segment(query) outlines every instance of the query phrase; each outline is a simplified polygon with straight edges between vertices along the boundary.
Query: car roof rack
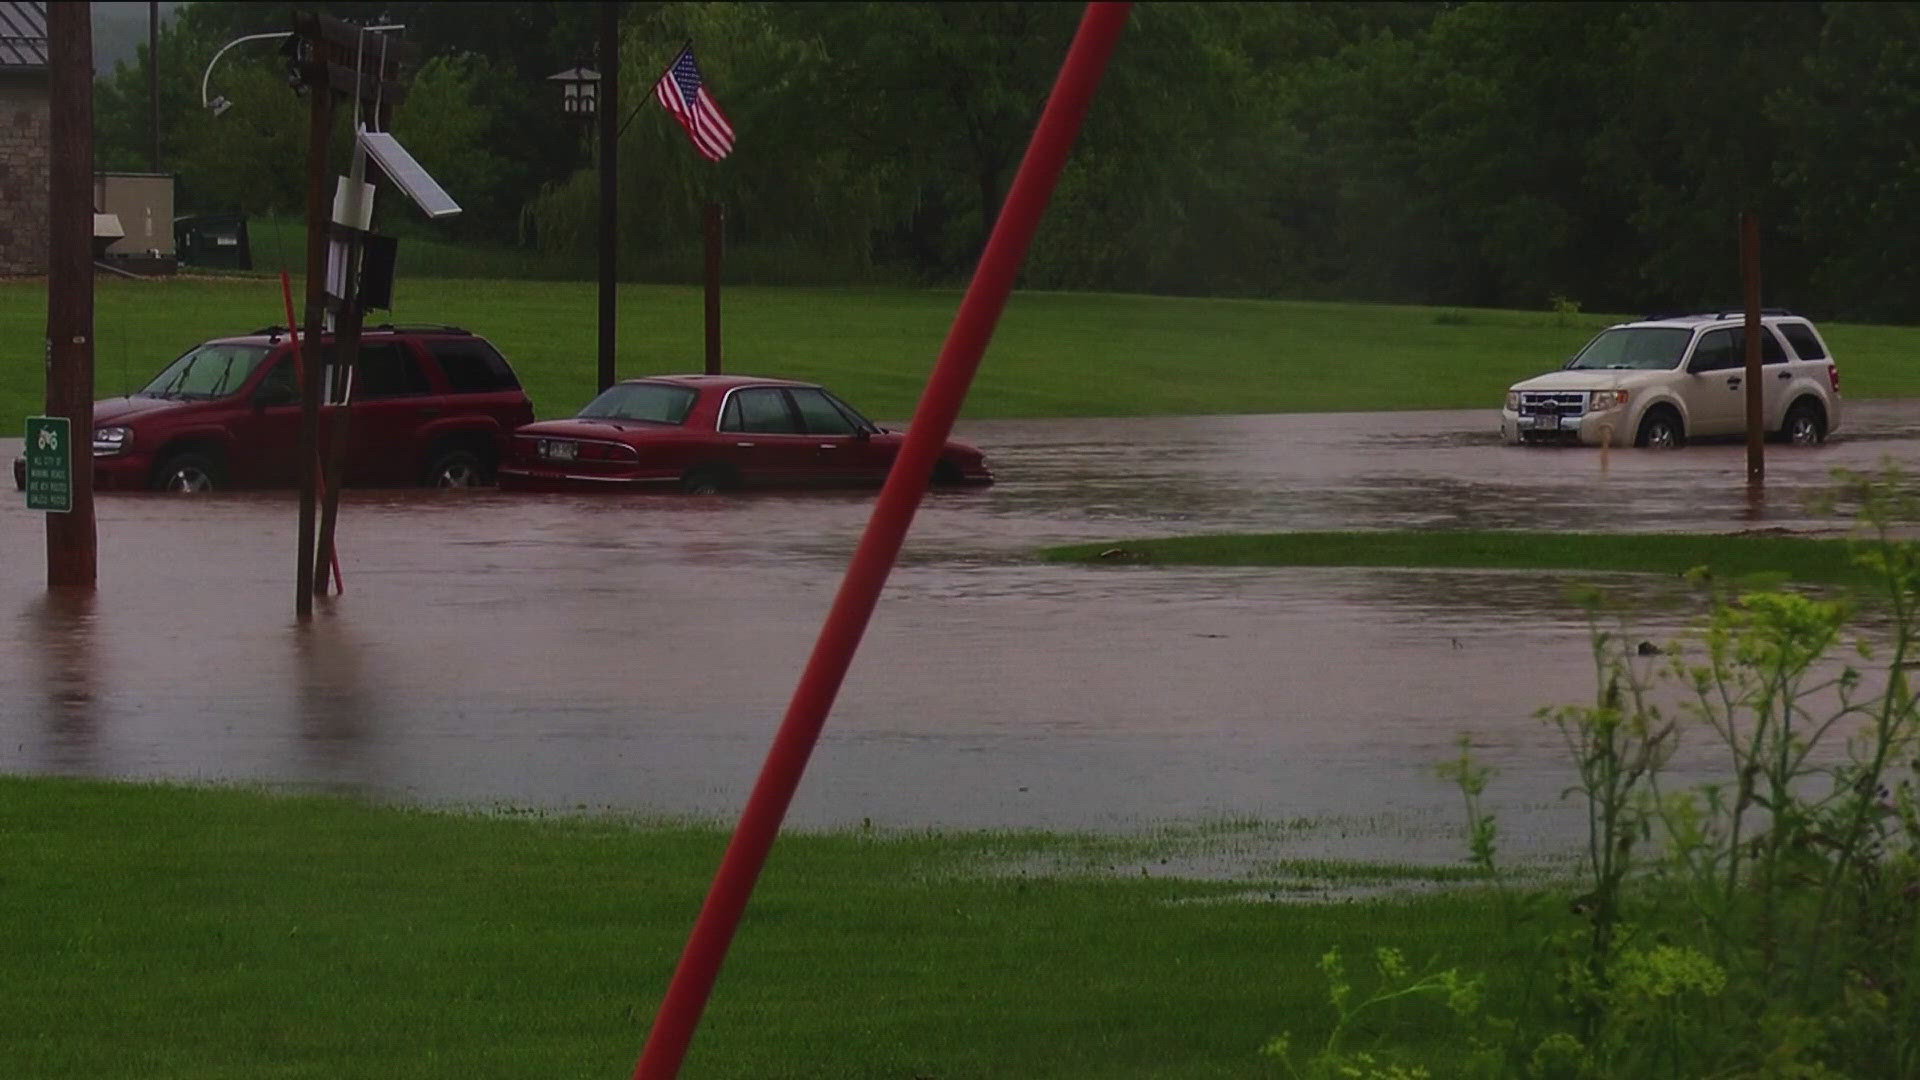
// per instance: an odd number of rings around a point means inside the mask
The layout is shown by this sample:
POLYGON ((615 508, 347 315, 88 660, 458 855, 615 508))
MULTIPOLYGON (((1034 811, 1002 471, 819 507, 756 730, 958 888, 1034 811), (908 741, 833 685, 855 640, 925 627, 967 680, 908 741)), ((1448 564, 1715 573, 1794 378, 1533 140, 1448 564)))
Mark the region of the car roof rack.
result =
POLYGON ((471 332, 464 328, 448 324, 424 323, 384 323, 366 327, 368 331, 388 332, 407 332, 467 334, 471 332))
MULTIPOLYGON (((1645 315, 1639 320, 1644 322, 1677 320, 1682 319, 1711 319, 1717 321, 1740 317, 1744 317, 1745 312, 1744 308, 1731 310, 1703 311, 1684 309, 1656 312, 1645 315)), ((1782 307, 1760 308, 1760 315, 1764 317, 1779 316, 1794 316, 1795 312, 1782 307)))
POLYGON ((278 325, 271 325, 251 331, 247 336, 279 336, 287 333, 286 327, 278 325))

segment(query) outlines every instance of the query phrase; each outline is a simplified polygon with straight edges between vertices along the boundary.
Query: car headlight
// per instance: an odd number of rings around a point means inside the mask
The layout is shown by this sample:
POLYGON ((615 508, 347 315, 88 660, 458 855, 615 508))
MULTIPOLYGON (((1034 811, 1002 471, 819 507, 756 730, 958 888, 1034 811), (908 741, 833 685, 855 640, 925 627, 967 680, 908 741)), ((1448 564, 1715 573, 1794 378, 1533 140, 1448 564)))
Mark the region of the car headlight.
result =
POLYGON ((131 429, 123 426, 111 426, 94 429, 92 439, 92 452, 94 456, 110 456, 125 453, 131 446, 133 441, 131 429))
POLYGON ((1510 390, 1506 393, 1505 408, 1509 411, 1513 411, 1517 412, 1520 404, 1520 395, 1518 391, 1510 390))
POLYGON ((1589 399, 1588 411, 1602 411, 1626 405, 1629 397, 1629 391, 1622 389, 1591 391, 1589 399))

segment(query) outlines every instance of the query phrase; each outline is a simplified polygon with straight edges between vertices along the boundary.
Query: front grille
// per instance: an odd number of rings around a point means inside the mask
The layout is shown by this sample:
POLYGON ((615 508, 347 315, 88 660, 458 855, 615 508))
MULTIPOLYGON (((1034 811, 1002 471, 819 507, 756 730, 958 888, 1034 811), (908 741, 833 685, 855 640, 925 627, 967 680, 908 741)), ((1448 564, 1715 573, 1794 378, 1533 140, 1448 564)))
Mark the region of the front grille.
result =
POLYGON ((1552 415, 1576 417, 1584 414, 1588 395, 1584 392, 1555 392, 1523 391, 1520 396, 1519 413, 1523 415, 1552 415))

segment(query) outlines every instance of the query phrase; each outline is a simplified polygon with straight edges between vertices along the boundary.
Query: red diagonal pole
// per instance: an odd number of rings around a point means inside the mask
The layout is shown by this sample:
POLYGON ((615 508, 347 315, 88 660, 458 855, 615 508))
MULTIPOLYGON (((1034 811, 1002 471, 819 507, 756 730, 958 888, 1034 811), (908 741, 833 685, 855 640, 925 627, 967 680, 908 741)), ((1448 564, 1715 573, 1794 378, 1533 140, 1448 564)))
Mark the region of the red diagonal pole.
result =
POLYGON ((633 1075, 638 1080, 667 1080, 676 1077, 733 935, 934 468, 1099 81, 1128 16, 1130 3, 1091 3, 1087 9, 911 423, 897 459, 880 494, 684 950, 633 1075))

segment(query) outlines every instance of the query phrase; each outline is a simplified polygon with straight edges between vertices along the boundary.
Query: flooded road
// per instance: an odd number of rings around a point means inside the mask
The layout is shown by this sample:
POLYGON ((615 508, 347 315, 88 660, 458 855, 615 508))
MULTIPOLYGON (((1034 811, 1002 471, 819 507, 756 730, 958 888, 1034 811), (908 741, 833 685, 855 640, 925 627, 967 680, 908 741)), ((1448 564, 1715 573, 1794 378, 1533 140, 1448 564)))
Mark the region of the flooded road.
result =
MULTIPOLYGON (((1766 499, 1748 500, 1742 446, 1703 446, 1672 453, 1599 452, 1501 447, 1490 411, 966 423, 958 434, 984 447, 1002 482, 990 490, 936 493, 922 509, 792 810, 795 824, 1123 830, 1228 817, 1323 820, 1327 850, 1354 856, 1458 857, 1456 794, 1431 771, 1469 729, 1502 772, 1491 795, 1514 842, 1556 846, 1574 838, 1558 736, 1532 712, 1592 693, 1585 625, 1552 576, 1439 571, 1048 566, 1029 557, 1046 544, 1209 532, 1359 528, 1516 528, 1641 531, 1830 528, 1804 507, 1834 469, 1914 456, 1920 405, 1850 404, 1844 439, 1812 451, 1769 447, 1766 499)), ((868 497, 842 494, 713 498, 533 496, 491 492, 349 491, 339 534, 346 595, 324 602, 309 627, 292 620, 296 502, 290 493, 100 499, 100 594, 88 603, 45 596, 42 516, 11 492, 0 507, 0 771, 250 781, 432 803, 732 818, 745 797, 869 510, 868 497)))

